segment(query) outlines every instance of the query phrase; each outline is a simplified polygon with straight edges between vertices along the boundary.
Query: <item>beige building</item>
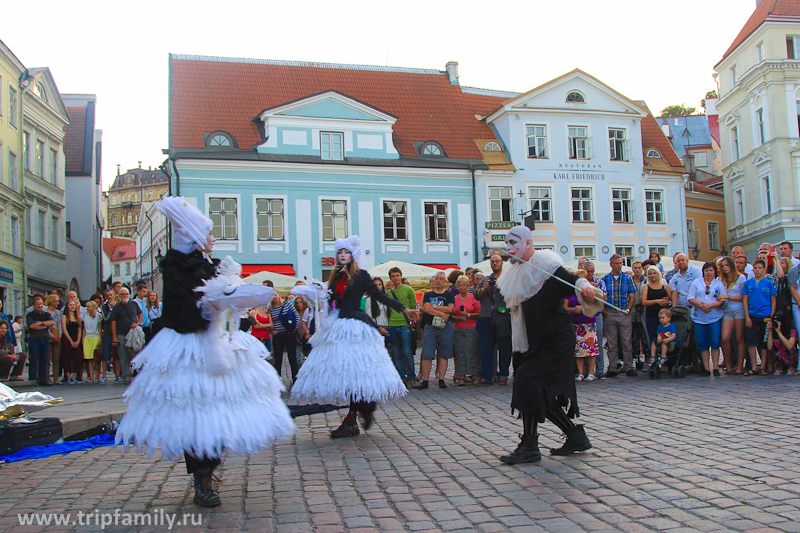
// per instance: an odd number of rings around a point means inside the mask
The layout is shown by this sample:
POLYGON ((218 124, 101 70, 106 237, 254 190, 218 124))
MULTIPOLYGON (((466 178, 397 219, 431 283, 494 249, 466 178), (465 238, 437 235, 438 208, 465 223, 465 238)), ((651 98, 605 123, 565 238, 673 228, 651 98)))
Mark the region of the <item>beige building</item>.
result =
POLYGON ((133 237, 139 223, 140 208, 143 202, 153 202, 168 192, 169 185, 167 176, 160 170, 151 168, 145 169, 141 168, 141 161, 139 168, 130 169, 123 174, 118 174, 107 194, 107 230, 117 237, 133 237))
POLYGON ((800 6, 793 0, 773 0, 761 2, 716 66, 720 97, 717 103, 723 159, 724 194, 727 220, 728 246, 742 246, 751 258, 761 242, 800 241, 800 130, 798 126, 798 103, 800 96, 800 6))

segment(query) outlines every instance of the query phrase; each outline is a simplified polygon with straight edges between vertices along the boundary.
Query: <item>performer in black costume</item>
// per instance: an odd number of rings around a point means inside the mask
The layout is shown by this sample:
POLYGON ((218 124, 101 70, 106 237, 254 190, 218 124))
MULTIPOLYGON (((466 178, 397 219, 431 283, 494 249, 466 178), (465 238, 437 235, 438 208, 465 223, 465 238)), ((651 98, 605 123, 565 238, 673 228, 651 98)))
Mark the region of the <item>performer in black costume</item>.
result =
POLYGON ((591 448, 591 444, 582 425, 576 425, 569 419, 579 416, 574 376, 572 371, 576 340, 574 325, 563 305, 563 299, 576 293, 587 314, 599 310, 595 289, 587 281, 567 272, 559 256, 553 252, 545 250, 534 251, 530 229, 518 225, 507 234, 506 245, 510 259, 497 283, 511 313, 514 378, 511 407, 519 412, 524 425, 520 444, 513 452, 500 458, 504 463, 511 464, 539 461, 541 457, 538 446, 537 425, 548 419, 566 435, 566 441, 562 447, 549 450, 552 455, 566 455, 591 448), (580 287, 579 292, 553 278, 557 277, 580 287))

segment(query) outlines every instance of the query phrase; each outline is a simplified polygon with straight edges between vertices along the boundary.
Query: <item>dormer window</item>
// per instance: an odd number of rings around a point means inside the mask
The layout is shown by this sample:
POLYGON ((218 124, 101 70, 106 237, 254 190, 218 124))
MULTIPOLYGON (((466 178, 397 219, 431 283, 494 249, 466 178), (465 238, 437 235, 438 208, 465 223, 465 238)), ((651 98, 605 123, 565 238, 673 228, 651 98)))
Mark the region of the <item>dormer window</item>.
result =
POLYGON ((646 157, 649 159, 657 159, 661 158, 661 155, 659 151, 655 149, 650 149, 647 153, 646 157))
POLYGON ((320 132, 321 160, 343 160, 343 133, 327 132, 320 132))
POLYGON ((493 142, 493 141, 486 144, 484 150, 486 151, 490 151, 501 152, 502 150, 501 146, 496 142, 493 142))
POLYGON ((236 147, 232 136, 226 132, 217 131, 207 135, 206 141, 206 147, 236 147))
POLYGON ((444 157, 444 152, 441 146, 435 142, 431 141, 423 144, 420 149, 420 155, 424 157, 444 157))
POLYGON ((566 99, 566 103, 585 103, 585 98, 582 93, 576 91, 572 91, 568 93, 566 99))

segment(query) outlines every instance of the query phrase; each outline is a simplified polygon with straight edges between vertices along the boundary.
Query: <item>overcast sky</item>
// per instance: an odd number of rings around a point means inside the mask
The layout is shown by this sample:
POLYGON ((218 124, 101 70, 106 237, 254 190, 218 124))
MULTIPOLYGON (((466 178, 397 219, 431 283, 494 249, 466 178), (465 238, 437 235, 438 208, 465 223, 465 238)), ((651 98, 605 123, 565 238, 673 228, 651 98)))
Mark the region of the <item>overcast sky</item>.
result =
POLYGON ((167 66, 170 53, 444 69, 447 61, 457 61, 462 85, 523 92, 575 68, 582 69, 631 99, 645 100, 655 114, 668 105, 683 103, 699 108, 705 93, 714 88, 713 69, 757 5, 755 0, 673 0, 669 2, 635 0, 503 1, 354 2, 282 1, 189 2, 176 0, 111 2, 41 0, 36 3, 3 1, 2 14, 3 23, 0 38, 27 67, 49 67, 61 93, 93 93, 97 95, 97 127, 103 130, 103 174, 104 190, 113 180, 118 162, 123 168, 158 166, 165 158, 160 151, 167 146, 167 66))

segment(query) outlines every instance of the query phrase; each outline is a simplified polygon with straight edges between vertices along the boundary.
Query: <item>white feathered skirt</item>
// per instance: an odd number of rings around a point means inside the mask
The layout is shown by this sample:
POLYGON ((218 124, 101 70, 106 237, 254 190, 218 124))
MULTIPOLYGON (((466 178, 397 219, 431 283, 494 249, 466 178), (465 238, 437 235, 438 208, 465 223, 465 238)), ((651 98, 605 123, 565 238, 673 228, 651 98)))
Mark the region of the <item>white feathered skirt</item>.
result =
POLYGON ((143 445, 147 445, 147 454, 151 459, 160 442, 163 457, 172 460, 182 457, 185 451, 196 457, 219 458, 224 450, 241 455, 255 454, 279 439, 289 439, 296 429, 287 406, 280 396, 285 387, 271 364, 265 360, 270 356, 263 345, 251 335, 237 330, 231 340, 209 331, 182 334, 164 327, 133 360, 133 365, 139 372, 123 395, 128 407, 116 435, 117 444, 135 444, 138 453, 143 445), (219 365, 220 353, 225 364, 219 365))
POLYGON ((342 403, 353 401, 380 402, 405 395, 407 390, 384 345, 384 340, 376 328, 360 320, 334 318, 327 329, 314 335, 310 341, 313 347, 308 357, 300 369, 296 382, 292 386, 291 397, 296 400, 342 403))

